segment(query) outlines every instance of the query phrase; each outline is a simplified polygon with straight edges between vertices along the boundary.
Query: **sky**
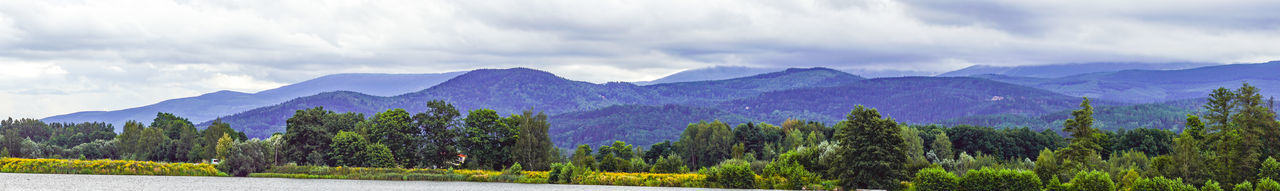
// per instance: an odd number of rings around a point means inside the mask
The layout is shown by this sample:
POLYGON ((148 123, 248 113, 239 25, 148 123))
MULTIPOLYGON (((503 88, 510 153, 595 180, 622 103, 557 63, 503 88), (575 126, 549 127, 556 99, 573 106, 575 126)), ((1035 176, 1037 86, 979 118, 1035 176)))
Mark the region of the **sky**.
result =
POLYGON ((861 71, 900 70, 939 73, 974 65, 1008 66, 1090 62, 1180 62, 1255 63, 1280 59, 1280 1, 1235 1, 1140 0, 1120 1, 1062 0, 1027 1, 1023 0, 963 1, 941 0, 760 0, 645 0, 521 1, 335 0, 213 1, 191 0, 82 1, 76 0, 0 1, 0 116, 36 118, 87 110, 116 110, 222 90, 255 92, 334 73, 435 73, 486 68, 526 67, 548 71, 570 79, 594 82, 651 80, 686 69, 716 66, 783 67, 824 67, 861 71))

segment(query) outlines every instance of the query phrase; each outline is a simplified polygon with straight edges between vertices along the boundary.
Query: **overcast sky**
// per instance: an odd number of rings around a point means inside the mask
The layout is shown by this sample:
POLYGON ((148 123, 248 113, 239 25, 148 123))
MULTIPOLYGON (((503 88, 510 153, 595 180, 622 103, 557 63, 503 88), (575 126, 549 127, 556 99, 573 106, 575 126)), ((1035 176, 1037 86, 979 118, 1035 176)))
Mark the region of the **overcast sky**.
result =
POLYGON ((481 1, 319 1, 315 0, 229 1, 170 0, 140 1, 104 1, 20 0, 0 2, 0 116, 39 118, 83 110, 116 110, 221 90, 254 92, 333 73, 433 73, 486 68, 528 67, 552 72, 570 79, 594 82, 652 80, 684 69, 723 65, 767 67, 827 67, 846 69, 942 72, 974 65, 1025 65, 1098 61, 1243 63, 1280 60, 1280 1, 1198 1, 1164 0, 1096 1, 1061 0, 955 1, 951 0, 867 1, 784 0, 746 1, 687 0, 481 1))

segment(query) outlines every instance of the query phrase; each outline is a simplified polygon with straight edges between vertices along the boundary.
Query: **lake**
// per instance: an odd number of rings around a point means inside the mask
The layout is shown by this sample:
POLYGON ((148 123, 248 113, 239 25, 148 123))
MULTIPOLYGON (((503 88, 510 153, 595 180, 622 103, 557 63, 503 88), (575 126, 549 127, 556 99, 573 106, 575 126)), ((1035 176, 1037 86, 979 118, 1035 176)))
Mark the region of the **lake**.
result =
POLYGON ((544 191, 575 190, 636 191, 647 190, 730 190, 722 189, 606 186, 577 185, 496 183, 462 182, 406 181, 348 180, 266 178, 224 177, 143 176, 109 175, 26 174, 0 173, 0 190, 28 190, 32 191, 49 190, 111 190, 130 191, 147 190, 170 191, 196 191, 209 190, 214 191, 267 190, 428 190, 486 191, 495 190, 544 191))

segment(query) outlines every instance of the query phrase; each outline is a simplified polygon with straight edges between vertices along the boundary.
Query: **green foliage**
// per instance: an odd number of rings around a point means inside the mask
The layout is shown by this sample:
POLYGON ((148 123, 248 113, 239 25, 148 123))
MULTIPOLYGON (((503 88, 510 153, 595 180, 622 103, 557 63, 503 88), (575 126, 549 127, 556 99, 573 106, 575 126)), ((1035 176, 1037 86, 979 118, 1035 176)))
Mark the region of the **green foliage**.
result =
POLYGON ((883 119, 879 112, 874 109, 869 109, 859 105, 848 115, 846 121, 841 122, 843 126, 838 128, 835 137, 839 144, 840 165, 832 166, 831 170, 841 182, 841 186, 847 189, 864 188, 874 188, 893 189, 899 186, 900 181, 907 179, 904 165, 907 161, 904 142, 899 134, 901 130, 893 119, 883 119))
POLYGON ((418 166, 423 167, 430 167, 441 168, 450 166, 458 160, 458 145, 456 137, 460 134, 457 119, 460 115, 459 111, 452 105, 440 100, 427 101, 427 111, 414 115, 415 126, 423 130, 421 147, 418 166))
POLYGON ((396 167, 396 163, 397 161, 394 157, 393 151, 390 150, 390 148, 380 143, 373 143, 367 145, 363 156, 365 166, 379 168, 385 168, 396 167))
POLYGON ((1265 178, 1275 180, 1280 179, 1280 163, 1275 158, 1269 157, 1262 163, 1260 170, 1258 178, 1265 178))
POLYGON ((398 166, 413 166, 417 164, 414 157, 418 151, 418 145, 421 140, 420 134, 421 130, 413 125, 412 118, 408 112, 402 109, 390 109, 386 111, 378 113, 369 121, 373 122, 369 128, 367 136, 369 142, 383 144, 391 150, 393 156, 398 156, 394 162, 398 166))
POLYGON ((354 132, 340 131, 333 138, 329 147, 330 151, 328 154, 328 158, 337 166, 349 166, 353 167, 362 166, 366 166, 365 152, 369 144, 365 137, 354 132))
POLYGON ((1194 186, 1185 184, 1179 179, 1168 179, 1161 177, 1149 178, 1151 179, 1143 178, 1137 179, 1133 184, 1131 188, 1132 191, 1195 191, 1197 190, 1194 186))
POLYGON ((517 163, 523 163, 529 166, 530 170, 547 170, 554 156, 547 151, 554 147, 548 135, 549 125, 547 121, 547 115, 540 112, 535 115, 532 111, 526 110, 523 114, 511 117, 516 123, 511 125, 516 126, 519 135, 515 143, 513 151, 514 158, 517 163))
POLYGON ((1253 184, 1248 181, 1244 181, 1244 182, 1234 185, 1233 190, 1234 191, 1253 191, 1253 187, 1254 188, 1253 184))
POLYGON ((738 160, 727 160, 718 165, 700 170, 698 173, 706 176, 706 182, 712 187, 735 188, 756 188, 756 183, 755 178, 756 174, 752 171, 750 166, 746 161, 738 160))
POLYGON ((1022 190, 1037 190, 1041 188, 1041 184, 1040 180, 1033 172, 1022 170, 998 169, 985 168, 978 170, 971 170, 958 180, 958 186, 960 190, 985 191, 1007 190, 1011 191, 1022 190))
POLYGON ((659 158, 672 155, 678 152, 674 146, 671 141, 663 141, 665 142, 658 143, 651 145, 647 151, 643 155, 644 160, 647 162, 656 164, 656 162, 659 158))
POLYGON ((460 137, 459 145, 468 156, 467 163, 468 167, 472 167, 480 169, 500 169, 513 163, 511 152, 513 145, 517 139, 518 131, 509 124, 506 119, 500 118, 494 110, 483 109, 471 110, 465 119, 464 117, 465 127, 462 138, 460 137))
POLYGON ((1143 128, 1138 128, 1126 131, 1122 129, 1116 133, 1118 136, 1113 139, 1117 142, 1112 146, 1111 150, 1116 151, 1125 151, 1132 150, 1142 152, 1148 155, 1153 156, 1167 154, 1171 152, 1173 140, 1177 135, 1172 132, 1167 130, 1143 128))
POLYGON ((1255 191, 1280 191, 1280 183, 1278 183, 1269 178, 1264 178, 1260 180, 1259 181, 1255 188, 1255 191))
POLYGON ((222 160, 226 160, 229 155, 233 152, 235 142, 231 139, 229 135, 223 134, 222 138, 219 138, 215 147, 216 153, 215 157, 222 160))
POLYGON ((709 123, 704 121, 694 124, 689 124, 681 135, 676 147, 681 149, 680 154, 685 157, 686 163, 694 168, 710 166, 730 157, 734 139, 732 132, 727 124, 717 121, 709 123))
POLYGON ((796 161, 792 155, 784 155, 767 164, 760 175, 766 180, 778 180, 770 182, 769 186, 774 189, 781 189, 800 190, 805 186, 818 183, 820 180, 819 176, 807 170, 796 161))
MULTIPOLYGON (((256 139, 247 141, 234 143, 227 151, 226 158, 222 163, 218 165, 219 170, 235 176, 246 176, 252 173, 260 172, 265 170, 276 164, 275 157, 277 151, 275 147, 268 142, 256 139)), ((229 140, 229 136, 228 138, 223 140, 229 140)))
POLYGON ((502 171, 503 175, 521 175, 525 172, 523 172, 523 168, 520 164, 520 163, 517 162, 502 171))
POLYGON ((1200 191, 1223 191, 1223 190, 1217 182, 1210 180, 1209 180, 1205 182, 1205 184, 1201 187, 1200 191))
POLYGON ((659 157, 657 161, 653 164, 649 172, 654 173, 685 173, 689 171, 689 170, 684 163, 684 159, 677 154, 675 154, 665 157, 659 157))
POLYGON ((913 185, 917 191, 950 191, 958 189, 959 179, 956 175, 948 172, 941 168, 935 167, 927 168, 918 171, 915 175, 915 177, 912 181, 913 185))
POLYGON ((940 132, 935 135, 935 137, 930 145, 931 151, 936 156, 937 160, 948 159, 954 159, 955 155, 953 152, 953 145, 950 139, 945 132, 940 132))
POLYGON ((1113 191, 1117 188, 1114 182, 1108 173, 1099 171, 1079 171, 1069 183, 1068 189, 1076 191, 1113 191))
POLYGON ((303 164, 320 165, 332 165, 326 157, 330 151, 330 142, 335 134, 341 131, 356 131, 355 124, 364 120, 363 115, 353 113, 339 114, 326 110, 322 106, 304 110, 297 110, 293 116, 286 120, 286 131, 284 135, 285 147, 284 151, 287 161, 303 164))
POLYGON ((1103 148, 1094 137, 1097 130, 1092 127, 1093 121, 1092 115, 1093 111, 1088 98, 1084 98, 1080 105, 1081 109, 1072 112, 1072 118, 1065 122, 1063 131, 1069 133, 1071 137, 1071 143, 1066 147, 1056 153, 1064 162, 1067 166, 1079 169, 1091 168, 1096 165, 1089 162, 1098 156, 1098 151, 1102 150, 1103 148))
POLYGON ((593 168, 596 164, 595 158, 592 154, 593 151, 590 146, 591 145, 583 144, 578 146, 573 155, 571 156, 573 164, 577 166, 584 167, 593 168))

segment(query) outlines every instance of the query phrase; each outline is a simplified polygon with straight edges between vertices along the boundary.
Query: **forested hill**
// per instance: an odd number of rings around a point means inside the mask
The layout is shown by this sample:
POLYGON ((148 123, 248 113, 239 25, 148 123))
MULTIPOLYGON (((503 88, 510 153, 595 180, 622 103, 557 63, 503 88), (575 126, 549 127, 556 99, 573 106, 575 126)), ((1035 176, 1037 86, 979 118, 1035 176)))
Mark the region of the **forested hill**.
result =
POLYGON ((1179 70, 1129 70, 1083 74, 1057 78, 1039 78, 999 75, 980 75, 976 77, 1033 87, 1057 92, 1068 95, 1079 96, 1134 103, 1154 103, 1202 97, 1212 90, 1221 87, 1238 87, 1245 81, 1264 90, 1261 95, 1280 95, 1280 65, 1279 61, 1257 64, 1237 64, 1212 66, 1179 70))
POLYGON ((41 120, 48 122, 106 122, 112 124, 116 127, 122 127, 125 122, 131 120, 143 123, 149 123, 158 112, 172 113, 176 115, 187 117, 194 121, 204 121, 282 102, 299 97, 315 95, 322 92, 343 91, 351 91, 380 96, 392 96, 421 90, 438 84, 461 74, 461 71, 451 73, 427 74, 337 74, 324 76, 294 84, 284 86, 255 93, 246 93, 230 91, 219 91, 198 96, 168 100, 145 106, 113 111, 89 111, 48 117, 41 120))
POLYGON ((693 103, 708 104, 754 96, 770 91, 799 88, 832 86, 859 81, 863 78, 838 71, 824 68, 792 69, 778 72, 725 80, 677 83, 640 86, 628 83, 616 83, 598 84, 568 80, 547 72, 524 68, 475 70, 458 76, 433 87, 417 92, 391 97, 372 96, 353 92, 328 93, 314 96, 302 97, 272 106, 259 108, 221 118, 226 122, 254 137, 268 137, 271 131, 259 129, 283 129, 283 121, 296 110, 319 106, 339 112, 353 112, 369 114, 389 108, 404 108, 414 112, 423 110, 428 100, 443 100, 453 104, 461 110, 484 108, 494 109, 503 114, 510 114, 529 109, 545 112, 550 115, 580 111, 587 111, 617 105, 655 105, 693 103), (329 105, 341 106, 344 108, 329 108, 329 105))
POLYGON ((998 66, 976 65, 957 70, 936 75, 940 77, 957 77, 983 75, 993 74, 996 75, 1029 77, 1046 78, 1054 78, 1070 76, 1082 74, 1102 72, 1110 72, 1126 70, 1178 70, 1213 65, 1208 63, 1136 63, 1096 62, 1094 63, 1083 63, 1061 64, 1026 66, 998 66))
MULTIPOLYGON (((1048 91, 982 79, 963 77, 903 77, 899 78, 879 78, 830 87, 804 88, 766 93, 760 96, 721 103, 718 107, 756 119, 766 119, 770 121, 780 121, 789 118, 824 121, 838 121, 852 106, 859 105, 877 108, 896 120, 911 123, 929 123, 957 117, 973 115, 1002 114, 1037 115, 1073 107, 1080 101, 1079 97, 1066 96, 1048 91)), ((1106 105, 1111 103, 1101 101, 1096 104, 1106 105)))

